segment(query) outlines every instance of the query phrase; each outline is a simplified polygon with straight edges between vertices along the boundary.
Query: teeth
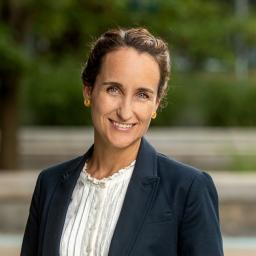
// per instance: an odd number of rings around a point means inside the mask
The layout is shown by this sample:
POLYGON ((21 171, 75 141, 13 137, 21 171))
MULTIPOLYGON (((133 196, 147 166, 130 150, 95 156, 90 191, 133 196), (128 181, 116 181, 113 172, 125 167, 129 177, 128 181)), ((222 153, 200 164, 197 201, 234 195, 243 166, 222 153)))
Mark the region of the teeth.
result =
POLYGON ((117 127, 119 128, 126 129, 130 128, 134 125, 130 124, 118 123, 114 121, 113 120, 113 124, 117 127))

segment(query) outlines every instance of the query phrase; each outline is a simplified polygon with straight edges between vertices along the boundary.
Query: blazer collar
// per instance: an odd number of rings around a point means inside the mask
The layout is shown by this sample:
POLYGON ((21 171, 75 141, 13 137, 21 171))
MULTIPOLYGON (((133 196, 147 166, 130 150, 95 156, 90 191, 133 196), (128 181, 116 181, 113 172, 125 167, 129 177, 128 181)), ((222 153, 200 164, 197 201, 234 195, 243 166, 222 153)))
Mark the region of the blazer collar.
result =
POLYGON ((64 171, 52 194, 48 208, 48 215, 46 221, 44 235, 42 250, 42 254, 39 255, 48 256, 54 256, 59 255, 59 250, 60 242, 62 231, 64 224, 67 211, 72 195, 77 180, 84 165, 86 158, 85 156, 79 158, 70 166, 64 171))
MULTIPOLYGON (((146 216, 151 206, 159 181, 156 165, 157 165, 156 152, 154 148, 143 138, 142 138, 132 176, 128 186, 124 201, 116 227, 112 239, 109 251, 110 256, 128 255, 132 249, 146 216)), ((86 160, 93 154, 93 144, 83 157, 81 157, 67 170, 63 174, 59 183, 57 184, 50 203, 47 221, 45 229, 45 238, 43 244, 43 251, 42 255, 52 256, 59 255, 59 249, 62 231, 69 203, 78 178, 86 160)))
POLYGON ((133 173, 131 178, 120 214, 112 239, 109 251, 109 256, 130 255, 137 238, 155 197, 160 178, 157 175, 157 157, 155 149, 143 138, 142 138, 133 173))

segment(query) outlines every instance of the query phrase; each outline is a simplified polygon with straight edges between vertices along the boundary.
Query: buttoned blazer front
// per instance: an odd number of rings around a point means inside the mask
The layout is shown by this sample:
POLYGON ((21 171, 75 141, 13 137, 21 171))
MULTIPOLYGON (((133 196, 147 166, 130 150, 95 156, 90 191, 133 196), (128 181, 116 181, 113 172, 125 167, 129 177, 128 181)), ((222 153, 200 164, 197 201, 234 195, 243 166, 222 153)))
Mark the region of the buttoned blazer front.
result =
MULTIPOLYGON (((135 165, 120 214, 110 245, 109 256, 210 256, 223 256, 222 241, 219 223, 218 195, 211 177, 206 173, 171 159, 159 153, 148 143, 146 139, 142 138, 135 165)), ((93 145, 85 155, 79 157, 69 161, 49 168, 41 172, 37 180, 31 203, 29 214, 22 245, 21 256, 58 256, 61 236, 66 214, 74 187, 86 160, 92 155, 93 145)))

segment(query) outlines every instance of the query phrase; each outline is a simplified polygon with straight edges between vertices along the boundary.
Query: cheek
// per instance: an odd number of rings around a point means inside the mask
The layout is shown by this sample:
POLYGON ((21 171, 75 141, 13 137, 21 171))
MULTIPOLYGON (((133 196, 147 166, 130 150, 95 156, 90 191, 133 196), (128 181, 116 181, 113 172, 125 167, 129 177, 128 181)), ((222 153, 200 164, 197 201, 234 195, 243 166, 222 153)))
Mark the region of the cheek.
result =
POLYGON ((111 112, 115 109, 116 105, 117 105, 115 101, 109 97, 101 96, 103 95, 99 95, 95 98, 93 98, 92 108, 92 112, 94 116, 99 118, 111 112))
POLYGON ((139 117, 141 121, 148 122, 152 121, 151 120, 152 113, 154 112, 154 108, 153 104, 147 104, 149 105, 145 104, 146 105, 139 104, 141 105, 136 106, 136 113, 138 117, 139 117))

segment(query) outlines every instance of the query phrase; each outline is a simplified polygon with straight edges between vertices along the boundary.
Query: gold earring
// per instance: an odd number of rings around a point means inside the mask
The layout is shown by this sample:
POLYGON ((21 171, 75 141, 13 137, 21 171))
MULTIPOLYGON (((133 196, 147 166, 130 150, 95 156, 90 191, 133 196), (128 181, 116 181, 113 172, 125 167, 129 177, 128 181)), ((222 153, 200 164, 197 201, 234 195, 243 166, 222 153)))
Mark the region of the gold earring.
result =
POLYGON ((91 103, 90 99, 85 99, 84 102, 85 107, 90 107, 91 103))
POLYGON ((157 113, 155 112, 154 111, 151 117, 153 119, 155 119, 157 117, 157 113))

